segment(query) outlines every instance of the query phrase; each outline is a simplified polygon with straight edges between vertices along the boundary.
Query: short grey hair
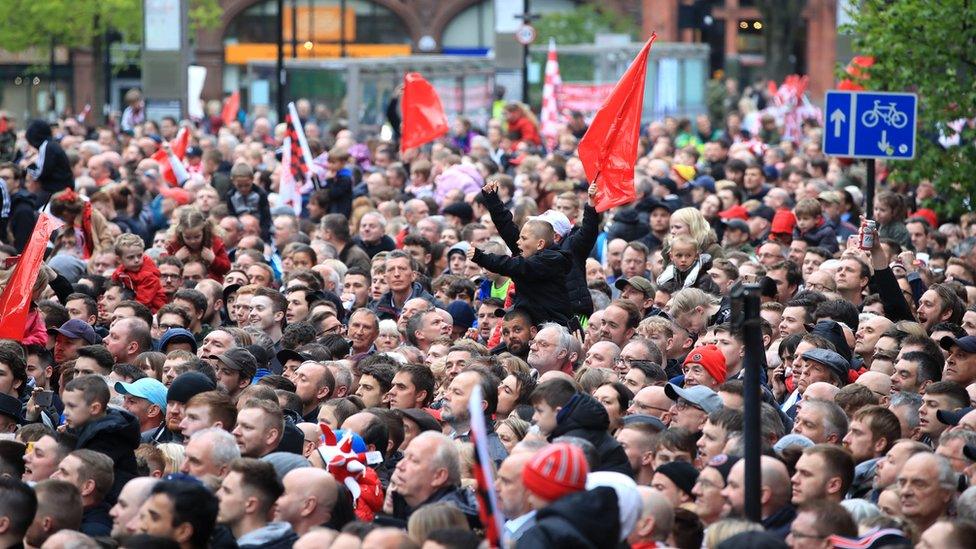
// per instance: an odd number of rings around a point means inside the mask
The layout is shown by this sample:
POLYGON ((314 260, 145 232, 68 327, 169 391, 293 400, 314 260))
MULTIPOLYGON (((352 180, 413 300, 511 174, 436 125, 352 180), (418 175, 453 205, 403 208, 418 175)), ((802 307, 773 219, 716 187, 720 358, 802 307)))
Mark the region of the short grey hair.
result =
POLYGON ((211 459, 216 467, 229 466, 232 461, 241 457, 240 449, 237 445, 235 437, 230 433, 222 428, 215 427, 211 427, 195 432, 189 439, 194 440, 206 438, 210 439, 211 443, 211 459))
POLYGON ((539 331, 550 328, 556 330, 558 334, 558 342, 557 344, 559 349, 563 349, 569 351, 573 340, 575 339, 566 327, 554 322, 546 322, 540 326, 539 331))
POLYGON ((332 372, 335 382, 335 387, 344 386, 351 389, 353 378, 350 368, 337 361, 329 361, 324 364, 332 372))
POLYGON ((842 408, 834 402, 816 399, 803 400, 802 407, 813 407, 818 409, 822 412, 825 431, 825 436, 836 435, 838 441, 844 438, 848 431, 849 423, 847 418, 842 408))
POLYGON ((460 486, 461 480, 460 459, 457 445, 446 435, 439 432, 431 431, 426 431, 414 437, 414 441, 420 440, 433 439, 437 441, 437 446, 430 458, 430 463, 433 468, 444 468, 448 473, 447 485, 456 487, 460 486))
POLYGON ((920 422, 919 411, 923 401, 922 395, 916 393, 901 391, 891 396, 889 404, 889 408, 907 408, 906 419, 908 428, 913 429, 917 428, 920 422))
POLYGON ((976 486, 971 486, 964 491, 957 499, 957 518, 976 522, 976 486))
POLYGON ((362 215, 360 219, 360 224, 369 217, 374 217, 377 221, 380 226, 385 229, 387 222, 385 218, 380 212, 376 211, 369 211, 362 215))
POLYGON ((594 311, 602 310, 609 306, 611 302, 610 298, 603 292, 595 289, 590 289, 589 291, 594 308, 594 311))

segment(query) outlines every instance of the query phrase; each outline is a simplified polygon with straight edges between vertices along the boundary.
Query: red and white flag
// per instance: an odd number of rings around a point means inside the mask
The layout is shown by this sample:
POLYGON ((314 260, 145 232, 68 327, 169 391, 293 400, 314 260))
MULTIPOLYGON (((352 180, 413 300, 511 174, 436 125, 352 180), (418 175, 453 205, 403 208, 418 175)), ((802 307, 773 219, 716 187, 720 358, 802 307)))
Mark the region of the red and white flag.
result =
POLYGON ((551 151, 555 149, 559 130, 563 123, 563 118, 560 112, 558 97, 559 90, 562 84, 559 68, 555 39, 550 39, 547 61, 545 68, 545 77, 542 96, 542 103, 540 120, 542 136, 547 149, 551 151))
POLYGON ((292 159, 292 146, 291 138, 286 136, 283 143, 282 160, 280 169, 279 184, 278 192, 281 205, 291 207, 297 217, 301 214, 302 204, 302 197, 299 189, 299 185, 292 169, 293 164, 292 159))
POLYGON ((189 143, 190 133, 186 127, 182 127, 175 138, 170 144, 175 159, 171 158, 162 147, 158 148, 151 158, 159 164, 161 177, 171 186, 176 187, 181 185, 177 172, 180 171, 186 172, 184 167, 174 167, 173 162, 181 162, 184 160, 189 143))
POLYGON ((291 173, 296 181, 301 181, 306 189, 310 190, 313 186, 313 164, 312 157, 301 122, 296 109, 294 102, 289 102, 288 107, 288 113, 286 117, 286 139, 290 138, 290 146, 286 145, 291 151, 291 173))

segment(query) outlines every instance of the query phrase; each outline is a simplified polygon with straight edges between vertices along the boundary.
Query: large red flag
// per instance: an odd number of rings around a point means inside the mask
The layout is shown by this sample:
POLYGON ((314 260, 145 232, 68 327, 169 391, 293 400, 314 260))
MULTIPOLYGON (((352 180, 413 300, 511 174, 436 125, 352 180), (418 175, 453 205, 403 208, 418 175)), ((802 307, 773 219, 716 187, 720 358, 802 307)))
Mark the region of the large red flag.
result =
POLYGON ((53 231, 62 226, 63 222, 45 213, 41 213, 28 243, 16 264, 0 296, 0 339, 11 339, 17 341, 23 340, 33 290, 49 239, 53 231))
POLYGON ((401 151, 416 147, 431 141, 447 133, 449 128, 446 116, 440 100, 434 87, 418 73, 407 73, 404 78, 404 87, 401 104, 402 112, 401 151))
POLYGON ((647 59, 652 44, 657 37, 653 34, 614 88, 595 116, 578 147, 578 153, 588 179, 598 187, 596 211, 601 212, 632 202, 636 199, 634 184, 634 172, 636 163, 643 105, 647 59))

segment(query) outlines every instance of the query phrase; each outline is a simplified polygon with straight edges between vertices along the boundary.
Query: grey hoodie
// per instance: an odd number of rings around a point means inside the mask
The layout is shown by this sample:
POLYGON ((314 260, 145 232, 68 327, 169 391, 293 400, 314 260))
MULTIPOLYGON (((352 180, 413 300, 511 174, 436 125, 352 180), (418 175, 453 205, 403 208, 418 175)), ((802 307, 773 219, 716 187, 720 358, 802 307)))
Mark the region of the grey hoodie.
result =
POLYGON ((286 522, 271 522, 263 527, 243 535, 237 541, 239 548, 252 547, 259 547, 271 549, 291 548, 297 537, 290 524, 286 522))

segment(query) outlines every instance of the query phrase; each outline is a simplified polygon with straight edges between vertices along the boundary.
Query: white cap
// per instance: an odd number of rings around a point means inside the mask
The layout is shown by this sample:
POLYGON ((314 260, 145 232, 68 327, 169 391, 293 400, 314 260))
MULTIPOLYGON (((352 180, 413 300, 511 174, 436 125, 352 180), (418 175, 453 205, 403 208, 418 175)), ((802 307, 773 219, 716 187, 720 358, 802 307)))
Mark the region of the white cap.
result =
POLYGON ((572 229, 572 225, 566 215, 556 210, 551 209, 538 216, 531 217, 530 219, 543 221, 549 224, 553 229, 561 238, 565 238, 572 229))
POLYGON ((863 202, 863 195, 861 189, 853 185, 849 185, 844 188, 851 196, 854 204, 860 206, 863 202))

